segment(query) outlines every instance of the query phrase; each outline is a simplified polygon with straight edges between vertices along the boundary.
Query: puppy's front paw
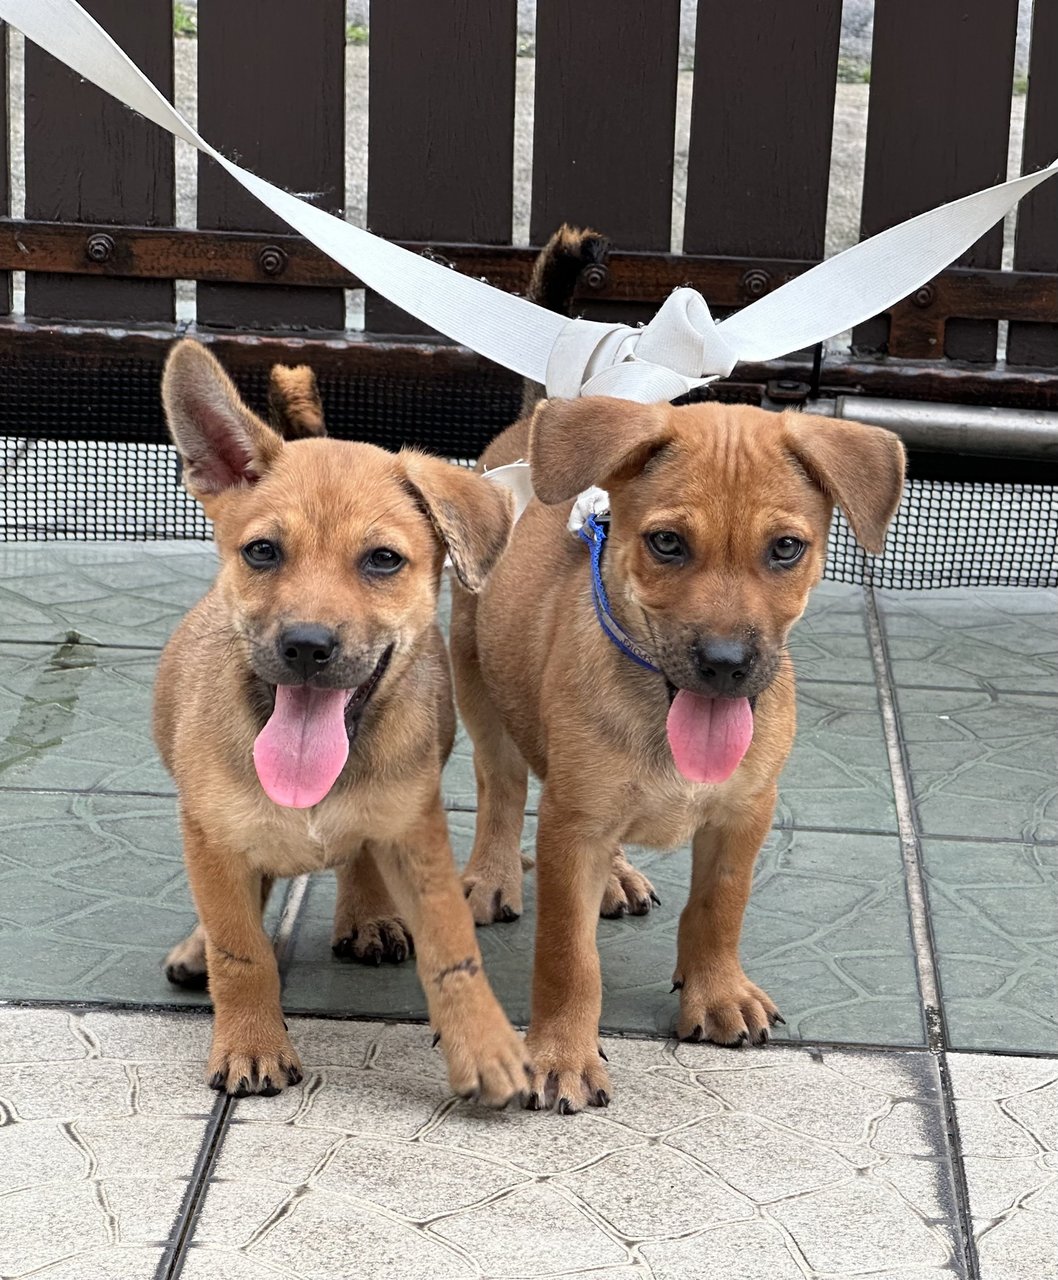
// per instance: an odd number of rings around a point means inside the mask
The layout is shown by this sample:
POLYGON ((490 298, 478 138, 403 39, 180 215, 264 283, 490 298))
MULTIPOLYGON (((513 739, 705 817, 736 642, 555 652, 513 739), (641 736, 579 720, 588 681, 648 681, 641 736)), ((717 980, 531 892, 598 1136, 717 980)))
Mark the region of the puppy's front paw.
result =
POLYGON ((529 1094, 525 1106, 531 1110, 555 1109, 561 1114, 574 1114, 586 1106, 607 1107, 611 1099, 612 1089, 600 1048, 594 1036, 589 1042, 569 1044, 547 1033, 535 1033, 530 1029, 527 1046, 532 1063, 529 1094))
POLYGON ((519 861, 516 874, 508 874, 502 871, 486 870, 476 873, 468 869, 461 878, 463 889, 476 925, 486 925, 497 922, 508 923, 518 919, 522 913, 522 869, 519 861))
POLYGON ((747 1043, 762 1045, 768 1041, 770 1028, 784 1021, 774 1003, 766 993, 750 981, 739 967, 705 970, 683 977, 678 969, 673 978, 674 988, 680 989, 680 1010, 675 1031, 680 1040, 697 1041, 707 1040, 726 1047, 737 1048, 747 1043))
POLYGON ((218 1029, 215 1033, 206 1072, 210 1088, 238 1097, 251 1095, 276 1096, 286 1086, 295 1085, 302 1080, 301 1062, 297 1053, 285 1034, 270 1042, 238 1043, 228 1040, 218 1029))
POLYGON ((339 960, 356 962, 368 965, 380 966, 383 962, 395 964, 401 963, 414 953, 412 936, 403 921, 396 917, 366 920, 332 941, 332 952, 339 960))
POLYGON ((480 1011, 452 1019, 437 1037, 447 1062, 450 1085, 454 1093, 463 1098, 482 1102, 489 1107, 502 1108, 515 1097, 524 1097, 528 1089, 528 1065, 525 1043, 511 1026, 494 998, 490 1009, 485 1001, 480 1011))
POLYGON ((600 909, 600 915, 604 918, 619 918, 626 914, 640 916, 649 914, 653 905, 660 905, 660 900, 650 881, 628 862, 620 849, 615 857, 600 909))

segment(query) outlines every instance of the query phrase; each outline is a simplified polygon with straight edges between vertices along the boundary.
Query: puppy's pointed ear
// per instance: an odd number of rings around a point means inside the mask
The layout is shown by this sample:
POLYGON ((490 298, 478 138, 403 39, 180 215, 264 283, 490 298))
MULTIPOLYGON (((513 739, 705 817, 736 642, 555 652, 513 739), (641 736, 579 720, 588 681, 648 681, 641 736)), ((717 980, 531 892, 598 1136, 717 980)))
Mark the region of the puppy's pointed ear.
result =
POLYGON ((530 423, 528 451, 533 489, 541 502, 550 505, 565 501, 594 484, 604 486, 607 481, 634 475, 672 438, 667 404, 642 404, 610 397, 584 397, 572 400, 543 400, 537 405, 530 423))
POLYGON ((185 339, 174 346, 167 359, 162 381, 162 398, 169 429, 182 460, 184 484, 193 496, 202 501, 229 489, 255 484, 274 462, 283 446, 282 438, 254 415, 241 400, 234 385, 215 358, 200 343, 185 339))
POLYGON ((845 420, 806 414, 786 412, 782 418, 786 445, 818 487, 841 508, 857 540, 870 554, 882 553, 887 528, 901 500, 905 473, 905 452, 901 440, 891 432, 845 420))
POLYGON ((479 591, 506 547, 514 522, 514 497, 506 486, 486 480, 483 476, 444 461, 413 452, 402 452, 407 481, 429 518, 447 551, 459 581, 471 592, 479 591))

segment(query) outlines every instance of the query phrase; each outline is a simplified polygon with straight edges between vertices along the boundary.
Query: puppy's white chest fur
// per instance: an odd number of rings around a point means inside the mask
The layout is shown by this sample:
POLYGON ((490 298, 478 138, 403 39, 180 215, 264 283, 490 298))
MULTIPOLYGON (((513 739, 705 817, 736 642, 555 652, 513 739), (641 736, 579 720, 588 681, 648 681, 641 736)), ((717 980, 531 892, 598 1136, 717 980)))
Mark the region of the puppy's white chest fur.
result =
POLYGON ((348 792, 335 792, 313 808, 299 810, 277 806, 262 794, 231 805, 228 838, 258 872, 274 876, 291 876, 330 868, 349 859, 365 841, 398 841, 407 824, 409 811, 415 811, 406 794, 399 799, 381 787, 358 787, 348 792))

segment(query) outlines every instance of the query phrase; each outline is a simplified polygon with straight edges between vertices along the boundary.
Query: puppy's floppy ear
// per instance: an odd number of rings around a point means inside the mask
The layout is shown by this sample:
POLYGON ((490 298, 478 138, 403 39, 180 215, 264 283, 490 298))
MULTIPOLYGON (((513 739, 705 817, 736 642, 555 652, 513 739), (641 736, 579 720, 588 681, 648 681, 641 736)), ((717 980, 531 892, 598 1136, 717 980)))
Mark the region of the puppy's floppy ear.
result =
POLYGON ((478 592, 505 549, 513 527, 515 498, 508 488, 461 467, 413 451, 401 451, 407 481, 429 518, 448 553, 459 581, 471 592, 478 592))
POLYGON ((183 480, 190 493, 201 501, 227 490, 256 483, 274 462, 283 446, 282 438, 249 410, 219 363, 202 345, 190 339, 175 344, 167 359, 162 380, 162 399, 170 432, 183 461, 183 480))
POLYGON ((891 432, 845 420, 806 414, 787 412, 782 417, 786 446, 823 492, 841 507, 858 542, 869 552, 876 555, 882 553, 887 528, 901 500, 905 471, 905 452, 901 440, 891 432))
POLYGON ((270 371, 268 395, 269 418, 272 426, 288 440, 310 437, 321 437, 326 435, 323 411, 314 373, 308 365, 290 366, 275 364, 270 371))
POLYGON ((572 400, 543 400, 537 405, 530 423, 529 447, 530 472, 534 491, 541 502, 550 505, 565 501, 594 484, 602 485, 614 477, 635 475, 655 453, 668 442, 671 436, 667 404, 646 404, 609 397, 584 397, 572 400))

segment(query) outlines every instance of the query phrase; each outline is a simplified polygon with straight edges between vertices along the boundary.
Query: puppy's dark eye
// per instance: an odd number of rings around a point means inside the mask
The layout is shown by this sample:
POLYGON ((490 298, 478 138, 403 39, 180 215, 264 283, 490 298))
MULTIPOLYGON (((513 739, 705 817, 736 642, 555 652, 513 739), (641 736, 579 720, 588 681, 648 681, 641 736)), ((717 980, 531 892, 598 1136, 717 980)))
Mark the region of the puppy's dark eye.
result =
POLYGON ((405 558, 391 548, 380 547, 372 551, 364 558, 363 565, 364 570, 369 574, 383 576, 392 574, 399 570, 405 562, 405 558))
POLYGON ((683 560, 686 556, 686 546, 680 535, 672 531, 664 530, 653 532, 647 535, 646 541, 651 551, 657 559, 663 562, 673 562, 683 560))
POLYGON ((784 567, 788 567, 798 562, 802 557, 806 549, 806 544, 801 540, 792 536, 784 536, 775 540, 771 546, 770 557, 772 563, 784 567))
POLYGON ((279 546, 275 543, 266 539, 256 539, 246 544, 242 549, 242 555, 245 561, 252 569, 265 569, 277 566, 281 558, 279 546))

